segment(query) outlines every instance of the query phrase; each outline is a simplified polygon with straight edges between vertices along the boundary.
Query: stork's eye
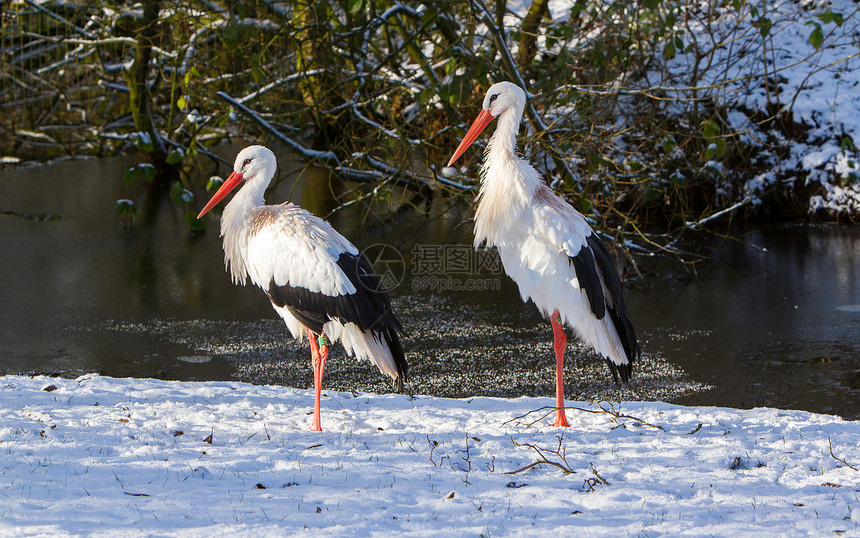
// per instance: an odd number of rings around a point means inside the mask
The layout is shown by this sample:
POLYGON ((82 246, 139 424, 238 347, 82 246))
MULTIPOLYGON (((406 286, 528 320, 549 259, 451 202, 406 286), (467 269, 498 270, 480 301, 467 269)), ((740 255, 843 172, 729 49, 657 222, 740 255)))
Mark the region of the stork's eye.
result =
POLYGON ((252 158, 248 158, 243 161, 243 167, 244 167, 251 163, 253 159, 252 158))
POLYGON ((499 94, 493 94, 490 98, 490 103, 494 102, 497 98, 498 98, 499 94))

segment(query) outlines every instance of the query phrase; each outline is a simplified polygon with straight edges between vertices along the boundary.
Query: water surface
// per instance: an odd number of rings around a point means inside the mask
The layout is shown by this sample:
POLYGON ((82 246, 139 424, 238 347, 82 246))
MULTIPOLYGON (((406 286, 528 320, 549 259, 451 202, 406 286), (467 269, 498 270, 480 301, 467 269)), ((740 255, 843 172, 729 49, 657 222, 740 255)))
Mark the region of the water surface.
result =
MULTIPOLYGON (((122 185, 123 169, 138 162, 132 157, 0 169, 0 297, 0 373, 44 373, 72 376, 84 373, 189 380, 237 380, 308 387, 312 382, 307 349, 291 340, 260 289, 232 285, 224 269, 216 215, 207 220, 210 229, 203 235, 189 233, 183 221, 187 209, 176 203, 161 203, 149 227, 117 217, 113 209, 116 198, 146 199, 138 188, 122 185)), ((849 226, 776 226, 724 242, 712 260, 700 266, 696 278, 659 276, 633 282, 626 299, 645 354, 629 388, 615 389, 603 364, 582 346, 570 345, 565 370, 567 396, 572 399, 661 399, 680 403, 745 407, 762 406, 803 409, 860 419, 860 270, 860 232, 849 226)), ((554 364, 550 327, 531 304, 522 304, 514 284, 501 272, 494 255, 472 251, 468 203, 448 205, 438 200, 429 215, 416 210, 387 214, 376 204, 357 204, 330 217, 333 224, 376 262, 377 271, 392 279, 394 304, 407 332, 404 341, 410 364, 409 392, 457 397, 479 394, 505 396, 553 396, 554 364)), ((290 199, 322 216, 334 207, 326 174, 300 174, 301 168, 281 154, 279 182, 269 194, 270 203, 290 199)), ((338 390, 387 391, 390 385, 372 366, 355 362, 337 347, 327 365, 325 387, 338 390)), ((220 150, 230 162, 237 147, 220 150)), ((226 174, 224 167, 201 172, 226 174)))

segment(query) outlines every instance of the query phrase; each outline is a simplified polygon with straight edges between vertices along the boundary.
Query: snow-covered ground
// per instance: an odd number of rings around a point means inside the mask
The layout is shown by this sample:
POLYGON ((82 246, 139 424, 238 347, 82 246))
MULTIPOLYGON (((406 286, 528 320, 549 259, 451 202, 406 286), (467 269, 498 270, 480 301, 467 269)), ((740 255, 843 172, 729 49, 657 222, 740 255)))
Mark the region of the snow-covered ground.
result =
POLYGON ((330 393, 323 398, 323 434, 307 431, 313 395, 305 390, 234 383, 195 383, 85 376, 74 380, 40 377, 7 376, 0 378, 0 535, 294 535, 501 535, 721 535, 858 535, 860 508, 860 438, 860 424, 831 416, 773 409, 740 410, 640 402, 602 405, 628 417, 616 417, 592 404, 570 403, 587 410, 569 410, 570 430, 550 426, 546 408, 552 400, 478 398, 455 400, 420 396, 330 393))

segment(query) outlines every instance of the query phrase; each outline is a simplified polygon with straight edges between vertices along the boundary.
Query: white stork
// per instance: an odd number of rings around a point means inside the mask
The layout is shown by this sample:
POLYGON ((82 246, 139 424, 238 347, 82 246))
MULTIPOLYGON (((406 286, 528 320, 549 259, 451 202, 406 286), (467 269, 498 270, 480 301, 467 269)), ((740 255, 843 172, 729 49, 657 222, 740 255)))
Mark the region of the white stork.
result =
POLYGON ((367 259, 328 223, 294 204, 265 205, 264 193, 275 173, 277 165, 275 155, 265 147, 257 145, 244 148, 236 158, 233 171, 198 215, 202 217, 239 184, 246 183, 225 207, 221 220, 225 262, 234 283, 244 285, 247 277, 266 292, 275 309, 285 322, 293 337, 300 340, 307 336, 310 342, 315 391, 314 415, 311 430, 321 431, 320 412, 321 387, 329 340, 340 340, 348 353, 369 360, 394 380, 396 389, 401 390, 408 366, 397 333, 403 329, 393 312, 388 295, 367 259))
POLYGON ((591 229, 585 218, 551 190, 531 164, 517 155, 516 138, 526 103, 526 94, 520 87, 509 82, 500 82, 489 88, 482 109, 448 163, 450 167, 495 117, 499 119, 497 127, 487 146, 481 172, 481 186, 475 218, 475 248, 486 242, 488 247, 496 246, 506 272, 517 283, 523 300, 532 300, 544 316, 549 316, 553 330, 556 359, 556 426, 570 426, 565 417, 562 369, 566 338, 563 325, 571 326, 574 333, 603 356, 616 383, 619 375, 626 384, 632 374, 632 363, 641 355, 635 333, 626 311, 620 278, 606 247, 591 229))

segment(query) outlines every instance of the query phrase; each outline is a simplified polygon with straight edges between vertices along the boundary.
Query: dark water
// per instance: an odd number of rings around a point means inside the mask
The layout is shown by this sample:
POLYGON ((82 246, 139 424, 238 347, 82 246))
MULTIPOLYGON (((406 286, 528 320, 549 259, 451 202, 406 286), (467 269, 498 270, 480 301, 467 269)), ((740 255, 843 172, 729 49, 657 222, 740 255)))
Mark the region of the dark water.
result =
MULTIPOLYGON (((187 209, 164 202, 152 216, 152 226, 130 225, 112 210, 117 198, 145 199, 142 193, 121 183, 122 170, 138 161, 128 158, 64 162, 47 166, 0 169, 0 373, 101 374, 189 380, 236 380, 307 387, 312 384, 307 349, 291 341, 260 290, 232 285, 225 271, 215 215, 205 235, 190 235, 183 221, 187 209)), ((615 389, 603 364, 582 347, 569 346, 565 388, 570 399, 661 399, 680 403, 746 407, 774 406, 860 417, 860 231, 849 227, 779 226, 724 242, 712 260, 700 266, 697 278, 649 278, 628 289, 628 305, 645 353, 630 388, 615 389)), ((513 283, 501 273, 493 253, 475 253, 471 248, 471 225, 460 223, 470 210, 468 204, 437 201, 432 212, 405 211, 392 215, 376 204, 357 204, 330 217, 333 224, 369 255, 392 286, 395 307, 408 333, 404 340, 410 365, 409 392, 457 397, 479 394, 553 396, 554 370, 550 328, 531 305, 523 305, 513 283)), ((282 157, 279 181, 268 197, 271 202, 290 199, 323 216, 333 208, 327 176, 311 172, 297 180, 299 170, 282 157)), ((357 363, 336 348, 325 369, 327 389, 389 391, 387 381, 369 365, 357 363)), ((224 148, 223 155, 231 162, 236 148, 224 148)))

